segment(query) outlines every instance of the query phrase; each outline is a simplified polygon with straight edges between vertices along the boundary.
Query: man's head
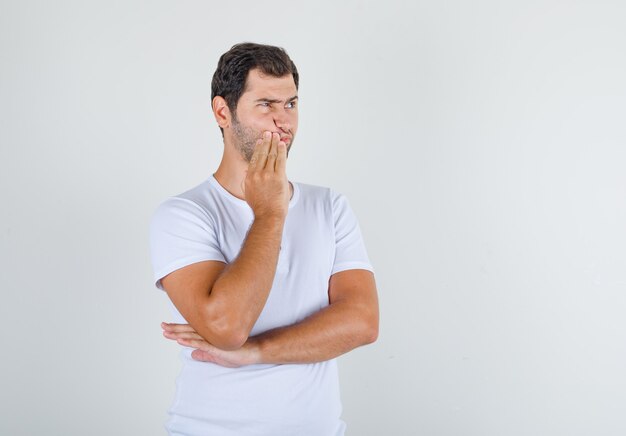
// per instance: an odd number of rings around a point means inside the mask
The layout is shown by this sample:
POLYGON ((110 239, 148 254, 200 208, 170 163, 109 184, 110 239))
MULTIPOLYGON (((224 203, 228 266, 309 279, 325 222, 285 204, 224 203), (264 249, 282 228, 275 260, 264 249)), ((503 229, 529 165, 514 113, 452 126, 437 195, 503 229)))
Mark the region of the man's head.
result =
POLYGON ((221 56, 212 80, 212 98, 213 110, 225 140, 231 140, 247 162, 249 161, 256 141, 264 131, 278 132, 289 148, 293 142, 297 127, 297 95, 299 76, 295 65, 282 48, 251 43, 242 43, 234 46, 221 56))

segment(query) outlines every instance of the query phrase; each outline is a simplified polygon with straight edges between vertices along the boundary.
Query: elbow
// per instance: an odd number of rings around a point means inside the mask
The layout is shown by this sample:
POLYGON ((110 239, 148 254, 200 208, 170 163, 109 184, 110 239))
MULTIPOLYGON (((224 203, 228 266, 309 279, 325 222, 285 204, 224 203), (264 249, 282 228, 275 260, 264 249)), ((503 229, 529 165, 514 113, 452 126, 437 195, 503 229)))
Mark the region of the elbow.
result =
POLYGON ((234 351, 240 349, 247 342, 248 338, 248 334, 242 331, 235 330, 231 330, 220 336, 221 344, 217 347, 226 351, 234 351))
POLYGON ((378 338, 379 333, 378 324, 377 322, 375 325, 370 325, 365 329, 364 336, 364 345, 371 344, 375 342, 378 338))
POLYGON ((234 351, 239 349, 247 342, 249 333, 240 327, 240 326, 220 320, 219 322, 215 322, 210 326, 211 338, 210 343, 220 349, 226 351, 234 351))
POLYGON ((379 327, 378 314, 368 317, 364 318, 362 328, 361 327, 363 345, 374 343, 378 339, 379 331, 379 327))
POLYGON ((249 332, 237 320, 223 314, 219 316, 207 316, 207 321, 206 330, 207 334, 203 336, 209 343, 222 350, 227 351, 232 351, 240 349, 246 342, 249 336, 249 332))

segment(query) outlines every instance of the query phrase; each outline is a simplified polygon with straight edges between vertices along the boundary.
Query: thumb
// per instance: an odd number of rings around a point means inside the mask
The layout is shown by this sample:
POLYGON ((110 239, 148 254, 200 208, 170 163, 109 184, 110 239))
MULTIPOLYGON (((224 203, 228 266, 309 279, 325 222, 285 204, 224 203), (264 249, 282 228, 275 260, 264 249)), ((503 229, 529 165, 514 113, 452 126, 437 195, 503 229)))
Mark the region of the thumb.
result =
POLYGON ((213 361, 211 359, 211 355, 203 350, 196 349, 192 351, 191 355, 192 359, 199 361, 209 362, 213 361))

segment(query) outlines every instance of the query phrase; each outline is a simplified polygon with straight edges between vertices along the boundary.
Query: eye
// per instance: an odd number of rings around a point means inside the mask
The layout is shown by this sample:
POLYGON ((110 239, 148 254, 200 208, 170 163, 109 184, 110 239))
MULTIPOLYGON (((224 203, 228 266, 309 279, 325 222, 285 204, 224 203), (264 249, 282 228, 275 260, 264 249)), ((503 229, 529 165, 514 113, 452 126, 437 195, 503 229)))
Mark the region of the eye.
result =
POLYGON ((271 105, 271 103, 269 102, 263 102, 259 103, 260 106, 265 107, 270 107, 271 105))
POLYGON ((286 106, 287 108, 291 108, 292 109, 296 107, 296 101, 294 100, 295 101, 288 102, 286 106))

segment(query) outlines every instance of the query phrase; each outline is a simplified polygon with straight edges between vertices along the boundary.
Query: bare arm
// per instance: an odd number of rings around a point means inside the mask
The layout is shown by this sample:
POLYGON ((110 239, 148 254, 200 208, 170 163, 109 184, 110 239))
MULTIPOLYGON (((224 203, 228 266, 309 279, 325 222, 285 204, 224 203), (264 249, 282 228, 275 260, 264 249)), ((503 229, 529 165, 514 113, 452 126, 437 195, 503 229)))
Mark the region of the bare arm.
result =
POLYGON ((347 270, 331 276, 329 287, 330 305, 297 324, 269 331, 252 339, 258 344, 259 363, 308 363, 329 360, 345 353, 359 346, 371 343, 377 339, 379 318, 377 293, 373 274, 365 270, 347 270))
POLYGON ((256 216, 238 256, 230 265, 214 261, 199 262, 173 272, 162 279, 163 286, 173 303, 197 333, 208 342, 225 350, 239 349, 245 342, 264 306, 270 291, 275 273, 289 199, 289 187, 285 172, 286 148, 277 135, 264 136, 262 141, 258 142, 251 160, 245 183, 245 198, 256 216))
POLYGON ((257 363, 310 363, 332 359, 355 348, 376 341, 378 334, 378 298, 373 274, 365 270, 348 270, 333 275, 329 283, 329 291, 330 305, 297 324, 272 330, 250 338, 241 349, 234 351, 225 351, 205 341, 188 325, 163 324, 165 338, 176 340, 182 345, 197 348, 191 355, 196 359, 233 367, 257 363))

